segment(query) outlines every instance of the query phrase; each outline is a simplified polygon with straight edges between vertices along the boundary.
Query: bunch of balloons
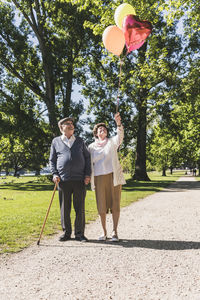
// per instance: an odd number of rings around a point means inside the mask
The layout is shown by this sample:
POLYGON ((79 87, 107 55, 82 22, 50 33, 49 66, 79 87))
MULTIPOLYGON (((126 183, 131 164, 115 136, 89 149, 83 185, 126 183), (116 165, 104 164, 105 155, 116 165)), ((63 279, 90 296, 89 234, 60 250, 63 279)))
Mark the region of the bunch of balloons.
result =
POLYGON ((152 26, 150 22, 145 20, 142 22, 136 14, 135 10, 130 4, 124 3, 119 5, 116 10, 114 16, 115 22, 117 26, 113 25, 109 26, 104 30, 102 40, 103 38, 103 43, 106 49, 112 53, 119 56, 122 52, 126 43, 127 52, 129 53, 134 50, 138 49, 143 45, 145 41, 152 31, 152 26))

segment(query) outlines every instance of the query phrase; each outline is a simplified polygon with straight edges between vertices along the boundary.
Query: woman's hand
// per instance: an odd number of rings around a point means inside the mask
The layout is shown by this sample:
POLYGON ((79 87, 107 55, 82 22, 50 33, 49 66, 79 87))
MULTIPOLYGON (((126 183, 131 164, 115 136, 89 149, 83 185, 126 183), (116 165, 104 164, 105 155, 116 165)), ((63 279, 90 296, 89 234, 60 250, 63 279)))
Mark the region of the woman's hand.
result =
POLYGON ((116 121, 117 126, 121 126, 121 117, 119 113, 120 112, 116 113, 114 119, 115 117, 115 123, 116 121))

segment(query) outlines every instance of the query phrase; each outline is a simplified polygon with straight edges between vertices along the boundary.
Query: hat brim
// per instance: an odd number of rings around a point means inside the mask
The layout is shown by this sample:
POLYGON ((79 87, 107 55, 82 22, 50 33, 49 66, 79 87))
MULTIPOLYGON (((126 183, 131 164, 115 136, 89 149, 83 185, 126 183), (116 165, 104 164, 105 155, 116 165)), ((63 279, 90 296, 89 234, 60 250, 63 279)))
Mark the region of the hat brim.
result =
POLYGON ((60 127, 64 122, 68 121, 72 121, 74 124, 74 119, 72 117, 68 117, 61 119, 58 123, 59 129, 60 127))

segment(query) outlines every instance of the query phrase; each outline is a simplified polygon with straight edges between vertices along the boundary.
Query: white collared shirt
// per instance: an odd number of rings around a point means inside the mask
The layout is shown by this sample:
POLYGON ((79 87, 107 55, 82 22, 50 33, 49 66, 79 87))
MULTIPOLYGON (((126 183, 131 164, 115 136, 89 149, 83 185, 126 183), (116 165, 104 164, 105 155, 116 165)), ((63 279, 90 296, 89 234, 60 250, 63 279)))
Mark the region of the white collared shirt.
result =
POLYGON ((71 148, 73 144, 76 139, 74 135, 73 135, 68 139, 63 133, 61 137, 61 138, 66 145, 70 148, 71 148))

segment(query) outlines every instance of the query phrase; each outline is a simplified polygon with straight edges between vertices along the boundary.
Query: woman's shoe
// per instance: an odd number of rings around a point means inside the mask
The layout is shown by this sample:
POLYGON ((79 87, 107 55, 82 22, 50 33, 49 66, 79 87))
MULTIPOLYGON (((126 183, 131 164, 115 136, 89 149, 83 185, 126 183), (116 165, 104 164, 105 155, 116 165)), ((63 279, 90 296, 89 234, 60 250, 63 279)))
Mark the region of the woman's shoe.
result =
POLYGON ((107 237, 106 235, 103 235, 99 237, 98 240, 101 241, 106 241, 107 237))
POLYGON ((119 240, 118 236, 114 231, 112 234, 112 241, 115 242, 119 242, 119 240))

